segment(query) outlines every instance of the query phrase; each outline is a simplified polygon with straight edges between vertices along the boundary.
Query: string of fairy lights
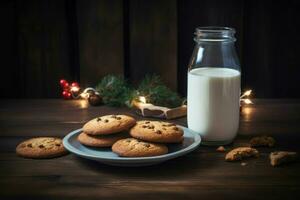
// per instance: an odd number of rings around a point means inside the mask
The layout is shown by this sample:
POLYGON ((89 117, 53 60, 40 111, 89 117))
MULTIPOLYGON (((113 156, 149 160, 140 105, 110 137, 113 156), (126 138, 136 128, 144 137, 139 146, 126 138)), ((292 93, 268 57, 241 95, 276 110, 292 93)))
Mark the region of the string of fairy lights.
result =
MULTIPOLYGON (((78 82, 74 82, 70 83, 64 79, 61 79, 60 81, 60 85, 62 89, 62 97, 65 99, 88 99, 92 94, 95 95, 100 95, 94 88, 90 87, 81 90, 80 86, 78 82)), ((251 101, 252 90, 246 90, 240 97, 240 102, 243 104, 253 104, 252 99, 251 101)), ((142 96, 139 98, 142 104, 147 102, 147 99, 143 96, 142 96)))

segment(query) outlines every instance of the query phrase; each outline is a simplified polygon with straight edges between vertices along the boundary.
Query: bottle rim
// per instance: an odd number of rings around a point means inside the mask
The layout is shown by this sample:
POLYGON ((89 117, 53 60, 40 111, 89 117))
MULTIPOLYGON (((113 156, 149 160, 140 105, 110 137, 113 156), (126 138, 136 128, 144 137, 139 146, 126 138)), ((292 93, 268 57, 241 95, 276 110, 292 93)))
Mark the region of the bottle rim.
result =
POLYGON ((197 27, 195 33, 194 33, 196 37, 194 39, 196 42, 201 41, 212 41, 228 42, 232 42, 236 41, 236 37, 235 39, 234 35, 236 33, 235 29, 230 27, 212 26, 205 26, 203 27, 197 27))

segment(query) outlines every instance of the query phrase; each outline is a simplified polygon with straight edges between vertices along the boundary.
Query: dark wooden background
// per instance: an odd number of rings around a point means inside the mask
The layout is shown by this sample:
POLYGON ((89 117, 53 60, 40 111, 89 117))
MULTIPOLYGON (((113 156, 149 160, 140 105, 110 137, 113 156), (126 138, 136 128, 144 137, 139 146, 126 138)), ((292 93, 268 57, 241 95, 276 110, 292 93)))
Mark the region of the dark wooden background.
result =
POLYGON ((300 1, 294 0, 277 1, 241 0, 228 0, 224 1, 212 0, 122 0, 3 0, 0 4, 0 15, 1 29, 0 33, 1 65, 0 91, 1 97, 20 98, 60 97, 59 78, 79 81, 83 87, 92 86, 102 77, 107 74, 123 74, 131 83, 136 84, 147 73, 154 73, 159 74, 168 86, 184 95, 186 94, 186 77, 187 65, 194 45, 193 34, 195 27, 213 25, 234 27, 237 31, 237 47, 242 66, 242 85, 244 89, 250 88, 254 89, 255 97, 274 98, 300 98, 300 61, 299 52, 300 38, 296 30, 300 23, 299 17, 300 1))

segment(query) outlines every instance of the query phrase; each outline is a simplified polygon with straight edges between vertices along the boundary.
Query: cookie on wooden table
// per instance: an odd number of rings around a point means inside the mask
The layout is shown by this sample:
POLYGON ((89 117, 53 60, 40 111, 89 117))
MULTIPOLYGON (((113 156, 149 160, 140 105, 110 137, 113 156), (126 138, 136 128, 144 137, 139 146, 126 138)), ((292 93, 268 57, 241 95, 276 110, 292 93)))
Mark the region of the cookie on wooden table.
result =
POLYGON ((271 152, 270 155, 270 162, 272 166, 278 166, 285 163, 288 163, 296 161, 298 156, 296 152, 280 151, 276 151, 278 152, 271 152))
POLYGON ((130 130, 130 135, 135 138, 151 142, 166 143, 178 143, 183 141, 183 130, 179 127, 172 123, 160 121, 138 121, 136 125, 130 130))
POLYGON ((16 153, 21 156, 23 157, 32 158, 49 158, 58 157, 66 154, 67 152, 63 145, 62 141, 60 138, 50 137, 37 137, 39 138, 34 138, 24 141, 17 146, 16 149, 16 153))
POLYGON ((232 150, 226 154, 225 159, 227 161, 237 161, 242 160, 246 158, 253 157, 257 157, 259 156, 259 152, 254 148, 248 147, 239 147, 232 150))
POLYGON ((145 157, 162 155, 168 153, 168 149, 166 145, 162 144, 158 144, 147 142, 142 141, 134 138, 125 138, 127 139, 122 139, 113 144, 112 149, 112 151, 120 156, 125 157, 145 157))
POLYGON ((113 134, 109 135, 89 135, 83 132, 78 136, 78 141, 82 144, 87 146, 96 147, 110 147, 117 141, 121 139, 126 138, 130 135, 129 134, 124 132, 122 133, 113 134))
POLYGON ((273 147, 275 144, 275 139, 273 137, 267 136, 256 136, 258 137, 253 137, 250 141, 251 148, 252 147, 262 147, 264 146, 269 147, 273 147))
POLYGON ((83 132, 84 132, 91 135, 101 135, 117 133, 128 129, 135 125, 136 121, 135 119, 129 116, 125 115, 108 115, 104 116, 98 117, 86 123, 83 127, 83 132))

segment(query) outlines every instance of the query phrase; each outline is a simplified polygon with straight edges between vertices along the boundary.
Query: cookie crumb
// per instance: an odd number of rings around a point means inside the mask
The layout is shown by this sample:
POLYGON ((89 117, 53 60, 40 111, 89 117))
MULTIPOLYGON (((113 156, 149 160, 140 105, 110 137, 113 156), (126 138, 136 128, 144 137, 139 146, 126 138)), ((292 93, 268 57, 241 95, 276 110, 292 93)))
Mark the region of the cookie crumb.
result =
POLYGON ((232 150, 226 154, 225 159, 227 161, 235 161, 242 160, 246 158, 255 157, 259 157, 259 153, 255 148, 247 147, 239 147, 232 150))
POLYGON ((223 147, 225 146, 220 146, 215 150, 218 152, 225 152, 227 150, 223 147))
POLYGON ((256 136, 258 137, 253 137, 250 141, 250 146, 253 147, 273 147, 275 144, 275 139, 273 137, 267 136, 256 136))
POLYGON ((273 166, 277 166, 281 165, 285 163, 288 163, 293 162, 297 160, 298 154, 295 152, 282 151, 278 151, 276 152, 271 152, 269 158, 270 156, 270 164, 273 166))

